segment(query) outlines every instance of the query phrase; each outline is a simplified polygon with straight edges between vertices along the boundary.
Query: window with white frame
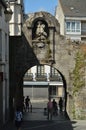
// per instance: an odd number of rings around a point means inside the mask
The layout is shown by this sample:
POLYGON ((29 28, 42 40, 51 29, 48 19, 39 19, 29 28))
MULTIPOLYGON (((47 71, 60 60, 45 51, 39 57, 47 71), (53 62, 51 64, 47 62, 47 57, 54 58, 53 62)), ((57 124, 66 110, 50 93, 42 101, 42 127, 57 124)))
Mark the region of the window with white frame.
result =
POLYGON ((58 73, 56 69, 51 66, 50 71, 50 75, 51 77, 56 74, 58 73))
POLYGON ((43 74, 44 72, 44 66, 42 65, 38 66, 37 67, 37 74, 43 74))
POLYGON ((80 32, 81 31, 80 26, 80 21, 67 21, 66 24, 66 32, 77 33, 75 32, 80 32))

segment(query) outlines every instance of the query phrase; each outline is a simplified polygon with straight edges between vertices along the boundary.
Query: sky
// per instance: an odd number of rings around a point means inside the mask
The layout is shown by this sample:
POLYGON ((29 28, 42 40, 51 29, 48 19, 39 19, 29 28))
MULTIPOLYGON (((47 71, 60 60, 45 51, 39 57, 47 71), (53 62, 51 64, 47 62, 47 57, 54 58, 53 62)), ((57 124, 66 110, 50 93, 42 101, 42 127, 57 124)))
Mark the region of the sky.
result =
POLYGON ((26 14, 31 13, 42 11, 46 11, 52 14, 53 16, 55 12, 55 7, 57 6, 58 0, 24 0, 24 4, 25 12, 26 14))

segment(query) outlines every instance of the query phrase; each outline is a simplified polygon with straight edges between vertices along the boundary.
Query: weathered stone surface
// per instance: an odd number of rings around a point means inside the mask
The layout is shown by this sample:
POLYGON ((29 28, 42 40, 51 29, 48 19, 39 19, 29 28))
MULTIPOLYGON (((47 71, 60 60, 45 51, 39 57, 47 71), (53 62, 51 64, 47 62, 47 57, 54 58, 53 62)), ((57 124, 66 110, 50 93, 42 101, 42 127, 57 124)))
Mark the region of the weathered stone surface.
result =
MULTIPOLYGON (((60 35, 59 29, 60 27, 58 22, 55 18, 55 17, 50 14, 46 12, 40 12, 32 14, 29 18, 28 16, 27 18, 23 25, 22 30, 22 37, 14 37, 16 38, 10 37, 10 94, 11 98, 14 98, 17 92, 18 93, 19 93, 19 89, 16 88, 20 87, 21 91, 23 88, 23 77, 26 71, 35 65, 44 64, 51 65, 57 69, 61 75, 64 83, 65 95, 65 102, 68 97, 67 106, 67 110, 69 114, 69 116, 73 117, 73 113, 77 115, 76 118, 82 117, 86 118, 85 111, 86 106, 83 105, 86 104, 86 95, 83 89, 77 100, 76 101, 72 94, 72 88, 73 86, 72 81, 70 75, 72 72, 75 66, 75 59, 76 53, 80 48, 80 44, 73 43, 69 40, 66 40, 65 37, 61 36, 60 35), (37 25, 41 26, 42 25, 45 27, 44 30, 42 30, 36 33, 37 27, 37 25), (74 100, 76 103, 74 105, 74 100)), ((22 91, 18 96, 21 97, 23 96, 22 91)), ((19 101, 16 96, 17 103, 19 101)), ((66 106, 66 101, 65 103, 66 106)))

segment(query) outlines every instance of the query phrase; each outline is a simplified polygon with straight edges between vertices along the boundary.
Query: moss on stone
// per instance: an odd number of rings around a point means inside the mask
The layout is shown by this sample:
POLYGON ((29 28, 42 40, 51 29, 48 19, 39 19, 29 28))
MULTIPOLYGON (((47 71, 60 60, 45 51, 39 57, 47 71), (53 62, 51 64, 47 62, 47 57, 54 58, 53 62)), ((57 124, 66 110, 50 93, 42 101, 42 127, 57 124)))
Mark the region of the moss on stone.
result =
POLYGON ((80 91, 83 86, 85 86, 85 56, 83 52, 79 51, 78 51, 76 55, 75 62, 75 67, 73 71, 73 79, 72 77, 73 83, 73 95, 74 95, 80 91))

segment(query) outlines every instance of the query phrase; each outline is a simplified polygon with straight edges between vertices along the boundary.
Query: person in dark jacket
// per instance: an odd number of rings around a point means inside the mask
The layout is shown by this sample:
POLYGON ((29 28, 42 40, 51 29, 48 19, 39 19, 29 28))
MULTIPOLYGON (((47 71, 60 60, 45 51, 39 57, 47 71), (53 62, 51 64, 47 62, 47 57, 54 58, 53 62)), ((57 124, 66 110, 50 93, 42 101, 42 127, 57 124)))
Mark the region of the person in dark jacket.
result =
POLYGON ((54 98, 52 102, 53 104, 53 115, 57 115, 58 111, 57 113, 58 110, 57 103, 54 98))
POLYGON ((59 104, 60 112, 62 112, 63 108, 63 102, 62 97, 60 97, 59 104))
POLYGON ((28 95, 25 100, 26 112, 29 112, 29 105, 30 99, 28 95))

